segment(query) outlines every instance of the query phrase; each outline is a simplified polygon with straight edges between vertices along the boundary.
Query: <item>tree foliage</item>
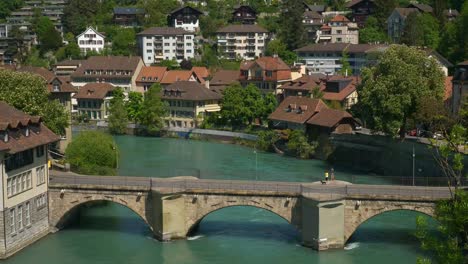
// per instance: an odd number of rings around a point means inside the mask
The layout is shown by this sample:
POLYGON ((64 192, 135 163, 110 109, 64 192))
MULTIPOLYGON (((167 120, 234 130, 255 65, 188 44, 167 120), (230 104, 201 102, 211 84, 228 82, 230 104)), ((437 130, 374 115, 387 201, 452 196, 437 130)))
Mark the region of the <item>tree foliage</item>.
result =
POLYGON ((352 75, 352 69, 349 60, 349 56, 346 50, 347 49, 343 50, 341 59, 340 60, 341 68, 338 73, 344 76, 352 75))
POLYGON ((125 134, 128 123, 128 119, 127 112, 124 101, 125 96, 122 89, 119 88, 113 91, 113 97, 110 101, 109 115, 108 119, 109 129, 110 133, 115 134, 125 134))
POLYGON ((289 152, 295 156, 305 159, 310 158, 310 156, 314 153, 315 149, 315 145, 309 143, 306 136, 304 132, 300 130, 292 130, 289 134, 287 146, 289 152))
POLYGON ((386 32, 379 27, 378 20, 373 16, 369 16, 366 21, 365 26, 365 27, 359 30, 359 42, 362 43, 377 43, 375 42, 383 43, 389 40, 388 39, 386 32))
POLYGON ((129 120, 133 121, 137 121, 140 117, 142 109, 143 100, 143 96, 140 92, 129 92, 128 96, 128 100, 125 105, 126 107, 127 113, 129 120))
POLYGON ((27 73, 15 72, 3 70, 4 71, 0 71, 0 100, 6 102, 12 106, 33 116, 41 116, 45 123, 45 125, 55 133, 59 135, 65 135, 65 129, 69 124, 68 114, 63 106, 56 100, 49 100, 49 92, 47 91, 45 82, 43 78, 38 76, 27 73))
POLYGON ((440 40, 439 29, 439 24, 437 20, 433 15, 425 13, 420 15, 418 12, 412 12, 407 18, 404 29, 402 38, 402 42, 408 45, 415 46, 422 46, 429 47, 433 49, 437 49, 439 45, 440 40))
POLYGON ((274 146, 273 146, 280 138, 277 132, 272 130, 267 130, 265 131, 260 131, 258 134, 257 144, 258 148, 264 151, 272 151, 274 150, 274 146))
POLYGON ((276 99, 273 94, 269 95, 262 95, 261 91, 256 86, 252 84, 247 85, 244 89, 240 84, 236 83, 231 85, 224 90, 220 116, 224 123, 231 126, 233 130, 241 127, 247 124, 252 124, 257 118, 263 120, 267 118, 269 114, 275 110, 276 106, 276 99))
POLYGON ((435 60, 426 56, 424 52, 405 46, 393 45, 382 55, 377 65, 371 68, 364 68, 362 72, 362 85, 358 88, 360 106, 362 118, 367 121, 367 125, 375 131, 381 131, 391 136, 404 135, 407 122, 418 110, 421 97, 442 99, 444 88, 444 75, 435 60))
POLYGON ((134 29, 132 28, 126 28, 122 29, 121 27, 113 37, 111 40, 112 42, 112 54, 115 55, 121 55, 125 56, 134 55, 136 54, 136 34, 134 29))
POLYGON ((161 87, 159 83, 154 83, 150 88, 145 94, 142 107, 141 113, 139 117, 139 123, 145 127, 147 132, 151 134, 155 134, 159 132, 164 125, 163 121, 163 117, 166 116, 168 107, 166 103, 161 100, 161 87))
POLYGON ((72 170, 78 173, 88 175, 115 175, 119 154, 117 146, 113 139, 110 135, 97 131, 85 131, 78 134, 68 146, 65 153, 66 158, 66 162, 70 163, 72 170))
POLYGON ((279 36, 283 43, 285 43, 288 50, 294 50, 303 46, 305 42, 305 32, 302 21, 303 17, 304 7, 302 1, 283 1, 281 8, 280 20, 281 22, 279 30, 279 36))
POLYGON ((461 10, 460 15, 455 21, 447 23, 444 27, 442 31, 442 35, 441 40, 439 47, 439 52, 449 60, 449 61, 457 63, 468 59, 468 25, 468 5, 468 1, 465 1, 461 10))
POLYGON ((278 39, 277 39, 270 41, 267 46, 265 53, 266 56, 272 56, 277 55, 286 63, 290 65, 292 65, 296 60, 297 62, 297 57, 296 53, 293 52, 288 50, 285 44, 278 39))

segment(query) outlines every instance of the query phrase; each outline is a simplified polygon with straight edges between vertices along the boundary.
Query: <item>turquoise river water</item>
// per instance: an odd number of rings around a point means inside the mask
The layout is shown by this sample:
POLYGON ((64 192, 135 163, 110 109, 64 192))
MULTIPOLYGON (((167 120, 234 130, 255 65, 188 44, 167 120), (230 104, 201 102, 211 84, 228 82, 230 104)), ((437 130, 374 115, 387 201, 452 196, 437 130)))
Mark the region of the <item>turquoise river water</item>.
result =
MULTIPOLYGON (((196 233, 187 240, 162 243, 153 238, 150 230, 137 215, 125 207, 114 204, 109 204, 82 209, 77 223, 61 231, 46 237, 2 263, 67 264, 107 264, 130 263, 138 264, 153 263, 204 263, 208 264, 221 263, 225 264, 238 263, 246 264, 253 263, 344 263, 367 263, 392 264, 415 263, 417 257, 424 254, 419 248, 419 244, 413 235, 417 213, 406 211, 389 212, 372 218, 359 227, 348 243, 344 250, 333 250, 319 253, 311 249, 300 246, 300 238, 298 232, 282 218, 265 210, 251 207, 233 207, 222 209, 206 216, 202 221, 196 233)), ((195 175, 203 178, 300 181, 315 181, 320 179, 327 166, 323 162, 311 160, 300 160, 262 152, 255 153, 253 149, 240 146, 197 141, 123 136, 115 138, 121 150, 119 175, 155 177, 182 175, 195 175)), ((371 177, 335 167, 336 178, 347 181, 353 174, 371 183, 371 177)))

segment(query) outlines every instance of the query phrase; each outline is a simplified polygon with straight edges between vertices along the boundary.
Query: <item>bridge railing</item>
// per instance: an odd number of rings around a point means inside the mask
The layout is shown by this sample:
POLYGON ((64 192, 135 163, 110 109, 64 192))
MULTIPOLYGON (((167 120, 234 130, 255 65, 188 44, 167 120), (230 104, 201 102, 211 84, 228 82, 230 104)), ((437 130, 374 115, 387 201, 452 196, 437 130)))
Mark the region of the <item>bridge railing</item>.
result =
POLYGON ((151 179, 146 177, 134 177, 112 176, 88 176, 82 175, 76 176, 62 175, 64 176, 49 175, 49 183, 69 184, 76 185, 97 185, 114 186, 145 187, 151 188, 151 179))
POLYGON ((168 180, 153 178, 152 181, 152 186, 156 188, 167 188, 175 190, 204 190, 221 191, 225 190, 240 191, 261 191, 270 192, 293 193, 301 194, 301 185, 297 183, 266 182, 255 182, 239 181, 217 180, 168 180))
POLYGON ((392 196, 402 198, 400 197, 413 198, 420 198, 439 199, 450 198, 450 191, 448 188, 440 187, 421 187, 399 186, 393 186, 371 185, 346 185, 346 196, 378 196, 376 197, 388 196, 388 197, 392 196))

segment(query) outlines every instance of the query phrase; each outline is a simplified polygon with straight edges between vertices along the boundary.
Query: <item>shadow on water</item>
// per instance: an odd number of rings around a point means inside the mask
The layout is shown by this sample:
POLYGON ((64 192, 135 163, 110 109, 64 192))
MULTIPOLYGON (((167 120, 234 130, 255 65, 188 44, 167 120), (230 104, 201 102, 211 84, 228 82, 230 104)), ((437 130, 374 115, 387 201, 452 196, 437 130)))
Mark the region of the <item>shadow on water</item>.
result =
POLYGON ((381 243, 388 244, 386 243, 400 244, 413 245, 418 242, 418 241, 414 234, 415 229, 387 229, 383 227, 366 227, 358 230, 354 233, 348 241, 348 243, 356 242, 373 243, 381 243))
POLYGON ((243 238, 265 240, 274 240, 283 242, 296 243, 300 240, 299 232, 292 226, 288 224, 265 223, 260 220, 257 222, 247 221, 243 222, 225 220, 227 221, 215 220, 207 220, 201 222, 197 231, 192 233, 191 236, 202 235, 206 237, 215 236, 225 236, 243 238))

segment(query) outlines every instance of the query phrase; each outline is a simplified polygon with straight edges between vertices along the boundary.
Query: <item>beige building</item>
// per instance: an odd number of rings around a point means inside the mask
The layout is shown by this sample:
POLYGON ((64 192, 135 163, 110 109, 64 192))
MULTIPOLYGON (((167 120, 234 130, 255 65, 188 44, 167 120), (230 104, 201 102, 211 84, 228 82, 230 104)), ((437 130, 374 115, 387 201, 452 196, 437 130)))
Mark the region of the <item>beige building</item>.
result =
POLYGON ((48 176, 47 155, 48 145, 61 139, 43 125, 40 117, 30 116, 0 101, 0 174, 2 185, 0 199, 0 258, 5 258, 49 233, 48 210, 48 176))
POLYGON ((224 58, 231 59, 236 59, 253 60, 256 58, 263 56, 271 34, 265 29, 257 25, 244 25, 229 25, 217 31, 217 37, 218 49, 224 58))
POLYGON ((83 61, 80 67, 71 75, 71 84, 77 87, 81 87, 89 83, 107 83, 123 88, 125 93, 132 91, 137 91, 137 87, 136 83, 139 72, 144 65, 142 60, 140 57, 132 56, 93 56, 84 61, 83 61))
POLYGON ((90 83, 80 88, 77 94, 73 95, 77 102, 78 115, 85 115, 91 120, 102 120, 107 118, 109 114, 109 103, 112 96, 112 91, 116 88, 110 84, 106 83, 90 83))
POLYGON ((359 32, 357 24, 352 22, 343 15, 338 15, 333 18, 326 24, 323 25, 317 33, 316 43, 342 43, 359 44, 359 32))
POLYGON ((197 82, 187 81, 179 81, 165 87, 162 91, 162 100, 168 103, 169 109, 169 116, 165 118, 165 125, 168 127, 172 127, 195 128, 202 122, 205 117, 213 113, 221 110, 220 104, 221 94, 211 91, 203 85, 197 82))

